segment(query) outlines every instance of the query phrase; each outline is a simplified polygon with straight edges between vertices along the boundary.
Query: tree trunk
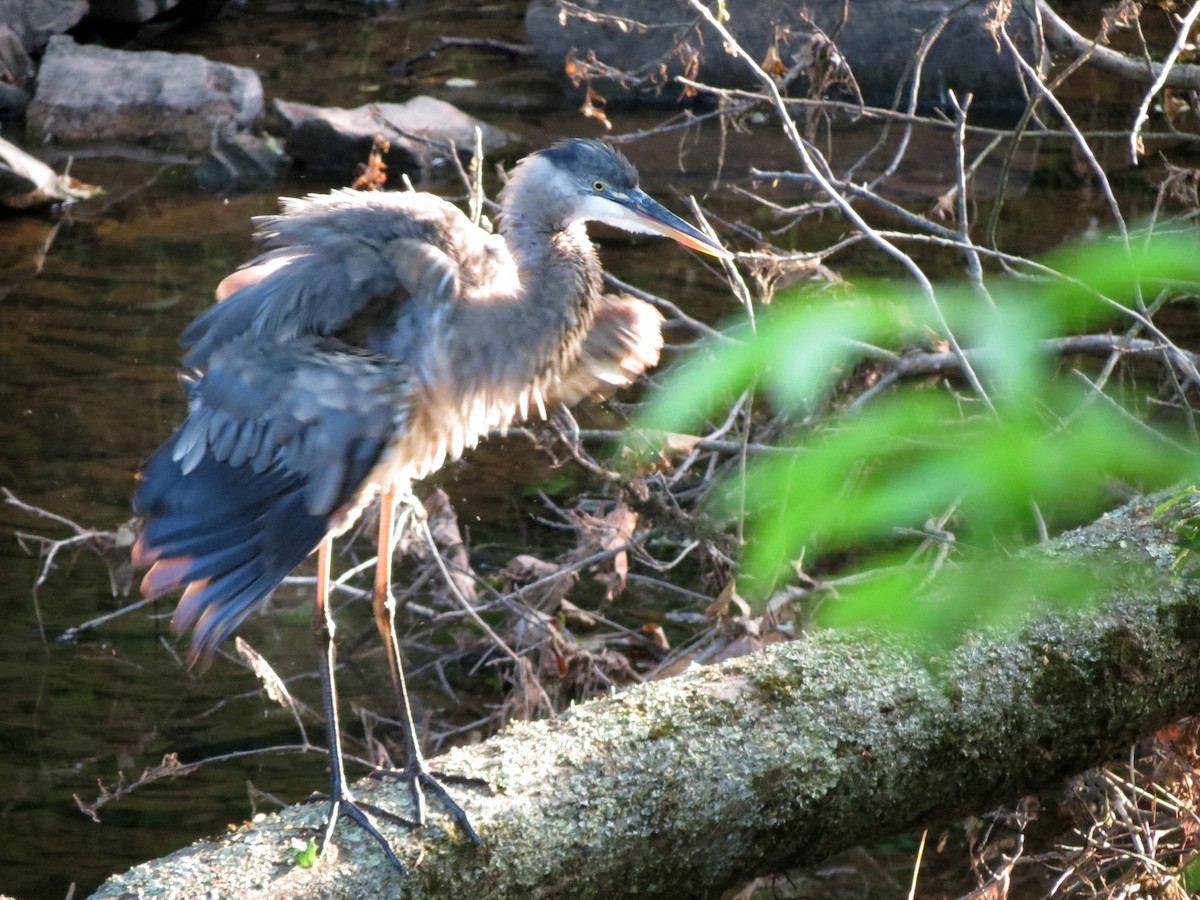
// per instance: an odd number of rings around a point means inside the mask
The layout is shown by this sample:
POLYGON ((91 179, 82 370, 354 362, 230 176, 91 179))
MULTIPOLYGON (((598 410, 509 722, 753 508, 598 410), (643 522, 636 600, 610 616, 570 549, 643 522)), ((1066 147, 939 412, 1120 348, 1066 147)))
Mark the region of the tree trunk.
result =
MULTIPOLYGON (((411 872, 402 879, 361 829, 342 822, 327 855, 308 870, 292 865, 289 843, 317 835, 325 807, 297 806, 110 879, 96 896, 287 896, 518 897, 705 896, 759 872, 783 870, 892 833, 981 810, 1101 762, 1138 737, 1200 706, 1200 592, 1193 581, 1172 578, 1170 534, 1142 501, 1049 544, 1041 553, 1064 561, 1115 565, 1121 574, 1091 608, 1073 613, 1040 613, 1022 628, 976 634, 937 661, 861 632, 821 631, 740 659, 580 705, 556 720, 514 725, 481 745, 453 751, 434 763, 440 771, 486 778, 494 790, 452 786, 487 845, 472 846, 434 804, 432 826, 414 834, 381 822, 411 872)), ((357 796, 407 816, 407 790, 401 785, 363 781, 357 796)))

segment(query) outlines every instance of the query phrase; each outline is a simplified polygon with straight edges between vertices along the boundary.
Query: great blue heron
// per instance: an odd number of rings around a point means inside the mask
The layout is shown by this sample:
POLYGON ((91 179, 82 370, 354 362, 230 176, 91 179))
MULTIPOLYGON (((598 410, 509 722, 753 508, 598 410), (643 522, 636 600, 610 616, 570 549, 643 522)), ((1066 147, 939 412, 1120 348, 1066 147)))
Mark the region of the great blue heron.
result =
POLYGON ((282 213, 256 222, 268 251, 221 282, 217 303, 182 333, 189 415, 142 469, 134 510, 146 518, 134 561, 150 567, 141 585, 147 598, 185 588, 172 622, 177 633, 192 629, 190 659, 206 658, 315 547, 319 551, 315 624, 322 646, 321 669, 331 762, 331 808, 320 846, 327 844, 340 813, 370 831, 399 869, 402 863, 347 788, 339 739, 328 579, 331 543, 378 493, 382 501, 374 602, 400 699, 408 761, 401 775, 411 779, 418 821, 424 821, 422 783, 443 798, 473 840, 480 841, 465 815, 428 770, 416 741, 391 621, 390 591, 391 529, 397 494, 488 433, 553 402, 571 402, 605 384, 625 384, 658 359, 661 318, 651 306, 630 297, 603 294, 601 266, 583 224, 592 219, 630 231, 666 235, 691 248, 723 258, 731 254, 639 190, 636 170, 624 157, 602 143, 574 138, 527 157, 517 165, 501 195, 500 234, 487 233, 452 205, 430 194, 342 191, 282 202, 282 213))

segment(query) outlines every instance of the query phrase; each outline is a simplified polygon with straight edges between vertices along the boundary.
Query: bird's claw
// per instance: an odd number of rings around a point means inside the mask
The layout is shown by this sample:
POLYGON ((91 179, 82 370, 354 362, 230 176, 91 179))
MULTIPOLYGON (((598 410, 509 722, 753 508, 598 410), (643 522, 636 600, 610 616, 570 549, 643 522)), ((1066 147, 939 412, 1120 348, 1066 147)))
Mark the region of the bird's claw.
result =
POLYGON ((428 769, 422 758, 410 759, 403 769, 378 768, 369 775, 374 779, 391 778, 409 782, 410 788, 419 826, 425 824, 425 802, 422 787, 428 788, 442 803, 475 845, 482 846, 483 841, 472 825, 467 814, 446 789, 443 782, 484 787, 490 786, 486 779, 435 772, 428 769))
POLYGON ((372 821, 371 815, 414 830, 418 824, 372 804, 355 800, 347 791, 341 791, 339 797, 328 793, 316 792, 309 796, 305 802, 329 802, 328 816, 318 848, 322 853, 331 840, 339 816, 344 816, 359 826, 379 844, 387 857, 400 874, 404 875, 408 872, 407 868, 395 852, 391 844, 372 821))

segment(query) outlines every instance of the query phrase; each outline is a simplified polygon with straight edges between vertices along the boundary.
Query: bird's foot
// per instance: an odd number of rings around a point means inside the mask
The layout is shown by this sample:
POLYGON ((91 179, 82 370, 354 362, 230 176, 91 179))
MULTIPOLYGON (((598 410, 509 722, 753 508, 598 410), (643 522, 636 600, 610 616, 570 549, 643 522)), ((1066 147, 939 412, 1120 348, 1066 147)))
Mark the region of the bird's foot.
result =
POLYGON ((475 845, 483 846, 483 842, 471 823, 467 814, 451 796, 442 782, 490 788, 489 782, 484 779, 436 772, 429 769, 421 756, 415 756, 401 769, 380 768, 370 773, 372 778, 395 778, 409 783, 418 824, 423 826, 425 822, 425 802, 423 789, 427 788, 438 798, 475 845))
POLYGON ((395 852, 390 842, 380 831, 372 820, 372 816, 403 826, 411 830, 417 828, 418 824, 381 808, 375 805, 355 800, 347 789, 336 790, 336 795, 331 793, 315 792, 305 802, 329 801, 328 816, 319 846, 322 853, 331 840, 339 817, 344 816, 352 821, 364 830, 380 845, 387 857, 400 874, 407 874, 407 868, 395 852))

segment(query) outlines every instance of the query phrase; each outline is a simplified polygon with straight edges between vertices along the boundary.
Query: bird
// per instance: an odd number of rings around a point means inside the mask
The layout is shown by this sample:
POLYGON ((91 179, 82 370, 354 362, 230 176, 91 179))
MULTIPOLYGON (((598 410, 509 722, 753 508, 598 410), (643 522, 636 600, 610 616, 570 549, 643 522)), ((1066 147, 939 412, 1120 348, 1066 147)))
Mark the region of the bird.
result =
POLYGON ((414 728, 393 624, 395 609, 390 590, 394 510, 410 486, 473 446, 491 430, 632 380, 659 359, 662 318, 653 306, 628 295, 604 293, 602 267, 585 225, 594 220, 631 232, 666 236, 693 250, 727 260, 733 254, 640 190, 636 169, 622 154, 603 142, 573 137, 530 154, 516 164, 499 196, 499 227, 495 233, 474 223, 455 205, 430 193, 342 190, 281 200, 281 213, 254 220, 265 250, 218 284, 215 302, 184 329, 181 379, 189 408, 184 420, 140 470, 133 508, 144 524, 133 552, 135 566, 148 569, 140 585, 144 597, 158 598, 183 589, 171 623, 175 633, 191 632, 189 662, 201 665, 310 553, 317 551, 318 573, 314 618, 330 755, 330 806, 319 847, 326 848, 341 815, 367 830, 399 870, 405 868, 371 816, 409 822, 355 799, 346 783, 337 709, 334 628, 328 597, 332 542, 378 497, 381 506, 373 604, 400 704, 407 763, 398 774, 410 781, 419 825, 426 818, 422 785, 441 799, 474 842, 482 843, 467 816, 424 762, 414 728))

